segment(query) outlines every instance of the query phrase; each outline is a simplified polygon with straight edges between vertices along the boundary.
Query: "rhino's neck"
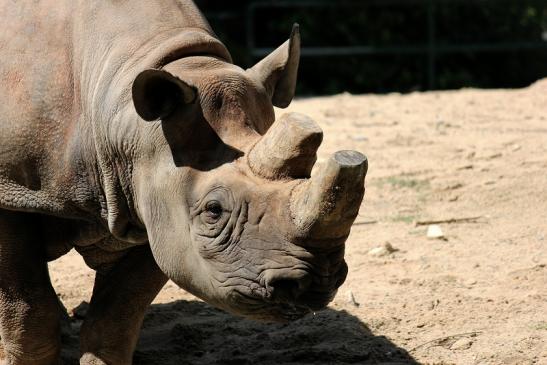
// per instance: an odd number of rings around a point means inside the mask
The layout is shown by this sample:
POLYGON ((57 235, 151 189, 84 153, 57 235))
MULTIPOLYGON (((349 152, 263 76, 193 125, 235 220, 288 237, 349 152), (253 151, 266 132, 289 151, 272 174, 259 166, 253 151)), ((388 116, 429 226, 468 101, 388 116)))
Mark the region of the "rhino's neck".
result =
POLYGON ((80 90, 82 115, 87 133, 92 136, 92 144, 95 151, 95 168, 102 192, 102 217, 107 221, 110 232, 118 239, 134 243, 146 243, 147 237, 134 205, 133 174, 136 162, 144 151, 149 151, 148 144, 157 142, 154 133, 162 133, 139 119, 132 104, 131 91, 132 82, 139 73, 148 68, 160 68, 174 60, 193 55, 210 55, 231 61, 228 51, 214 36, 208 25, 190 1, 172 1, 173 10, 165 11, 167 0, 144 2, 126 2, 97 6, 87 3, 83 6, 85 14, 76 18, 75 34, 81 34, 75 45, 75 74, 80 90), (118 20, 114 25, 112 19, 118 20))

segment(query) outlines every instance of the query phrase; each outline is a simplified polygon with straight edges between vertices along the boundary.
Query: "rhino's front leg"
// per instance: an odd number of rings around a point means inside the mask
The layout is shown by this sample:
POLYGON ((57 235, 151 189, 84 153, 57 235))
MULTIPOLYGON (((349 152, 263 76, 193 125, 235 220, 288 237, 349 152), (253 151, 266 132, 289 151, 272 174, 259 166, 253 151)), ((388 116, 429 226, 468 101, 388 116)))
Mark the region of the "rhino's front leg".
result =
POLYGON ((166 283, 167 278, 156 264, 148 246, 135 247, 106 273, 97 273, 95 284, 89 310, 82 327, 80 336, 82 357, 79 364, 91 365, 110 364, 131 364, 133 352, 137 342, 144 315, 148 307, 157 294, 166 283))
POLYGON ((60 342, 60 323, 61 313, 58 301, 49 279, 45 250, 39 236, 40 219, 38 215, 0 210, 0 335, 6 356, 5 363, 11 365, 48 365, 57 364, 59 360, 60 342))

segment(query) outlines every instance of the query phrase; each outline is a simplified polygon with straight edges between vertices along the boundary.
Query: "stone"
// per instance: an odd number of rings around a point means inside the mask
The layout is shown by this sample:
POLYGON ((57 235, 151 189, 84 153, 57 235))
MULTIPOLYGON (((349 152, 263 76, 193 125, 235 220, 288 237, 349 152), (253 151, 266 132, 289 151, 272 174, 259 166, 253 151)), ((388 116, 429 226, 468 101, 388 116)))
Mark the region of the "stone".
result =
POLYGON ((427 238, 430 239, 441 239, 445 238, 444 234, 440 226, 438 225, 429 225, 427 231, 427 238))
POLYGON ((470 348, 473 344, 473 340, 472 340, 468 338, 461 338, 452 344, 450 348, 452 350, 466 350, 470 348))
POLYGON ((394 252, 398 251, 399 250, 395 248, 388 242, 387 241, 384 245, 373 248, 368 252, 369 255, 375 257, 380 257, 389 255, 394 252))

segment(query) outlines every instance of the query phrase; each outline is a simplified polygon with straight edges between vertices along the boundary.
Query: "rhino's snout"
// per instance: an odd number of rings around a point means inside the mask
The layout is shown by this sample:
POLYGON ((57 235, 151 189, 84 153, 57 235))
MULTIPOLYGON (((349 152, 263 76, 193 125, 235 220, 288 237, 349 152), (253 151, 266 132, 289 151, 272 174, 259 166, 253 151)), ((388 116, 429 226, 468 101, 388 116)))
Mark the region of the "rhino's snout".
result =
POLYGON ((310 270, 297 268, 275 269, 267 270, 264 275, 265 284, 268 294, 268 301, 279 304, 293 304, 309 310, 321 310, 332 300, 337 290, 345 280, 348 271, 347 264, 343 260, 330 268, 334 271, 330 275, 322 276, 310 270))

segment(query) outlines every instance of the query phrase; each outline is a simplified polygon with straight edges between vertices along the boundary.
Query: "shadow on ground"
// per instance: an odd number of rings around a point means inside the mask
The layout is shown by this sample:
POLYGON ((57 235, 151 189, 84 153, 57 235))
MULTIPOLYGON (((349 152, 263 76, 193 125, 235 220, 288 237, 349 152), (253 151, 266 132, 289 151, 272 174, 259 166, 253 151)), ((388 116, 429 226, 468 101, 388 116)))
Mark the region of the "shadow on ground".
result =
POLYGON ((316 314, 288 324, 264 324, 232 316, 199 301, 177 301, 172 303, 153 305, 145 319, 141 336, 134 358, 134 365, 165 364, 235 364, 239 365, 252 364, 419 364, 403 349, 398 347, 383 336, 374 336, 366 325, 357 318, 344 311, 327 309, 316 314))
MULTIPOLYGON (((172 303, 152 305, 144 321, 140 339, 134 355, 134 365, 202 365, 233 365, 260 364, 264 365, 303 364, 419 364, 402 348, 398 347, 383 336, 375 336, 366 325, 357 318, 344 311, 328 309, 289 324, 265 324, 232 316, 199 301, 185 301, 179 300, 172 303)), ((63 365, 78 365, 78 333, 88 305, 84 305, 81 309, 77 310, 78 316, 70 319, 70 324, 63 332, 63 365)))

